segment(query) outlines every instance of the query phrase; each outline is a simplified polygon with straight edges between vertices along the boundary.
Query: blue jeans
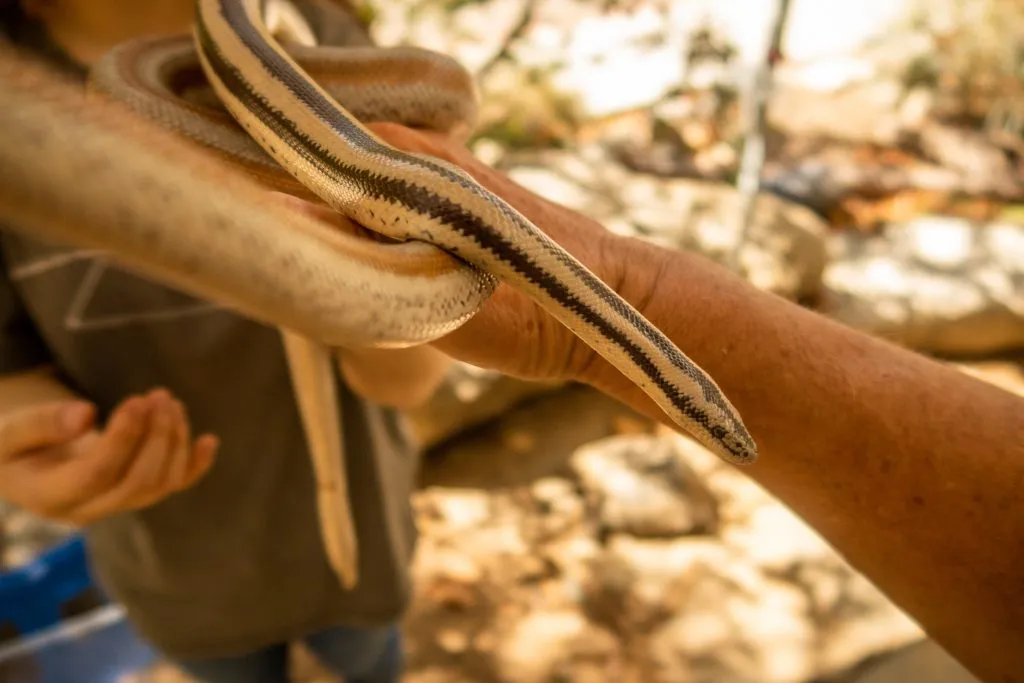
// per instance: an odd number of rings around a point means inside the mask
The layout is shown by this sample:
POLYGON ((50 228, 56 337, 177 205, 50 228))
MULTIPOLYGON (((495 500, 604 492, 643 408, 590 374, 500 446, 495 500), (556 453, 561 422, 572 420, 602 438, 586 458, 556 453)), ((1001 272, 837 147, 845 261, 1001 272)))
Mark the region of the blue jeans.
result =
MULTIPOLYGON (((398 683, 403 669, 403 651, 400 628, 396 625, 379 629, 358 628, 339 626, 312 634, 302 640, 327 669, 342 677, 346 683, 398 683)), ((175 664, 192 677, 203 683, 288 683, 288 644, 280 644, 265 649, 235 657, 213 659, 180 661, 175 664)))

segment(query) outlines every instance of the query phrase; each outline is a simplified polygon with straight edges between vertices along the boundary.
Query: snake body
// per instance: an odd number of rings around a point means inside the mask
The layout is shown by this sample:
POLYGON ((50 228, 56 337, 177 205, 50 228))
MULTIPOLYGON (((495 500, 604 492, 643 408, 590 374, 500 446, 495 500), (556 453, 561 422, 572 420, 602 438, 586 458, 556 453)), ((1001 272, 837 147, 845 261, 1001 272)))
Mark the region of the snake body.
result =
MULTIPOLYGON (((55 167, 61 164, 37 149, 35 159, 14 139, 0 143, 0 164, 24 163, 22 178, 3 170, 10 187, 0 189, 0 214, 36 233, 106 250, 124 262, 285 330, 293 369, 308 378, 299 391, 307 430, 322 461, 341 446, 337 429, 324 427, 336 398, 324 380, 330 369, 315 352, 331 346, 401 346, 431 341, 459 327, 479 309, 499 281, 526 293, 644 391, 680 427, 721 458, 738 465, 753 462, 758 451, 739 415, 712 379, 642 315, 520 213, 451 163, 394 149, 372 133, 363 122, 390 119, 466 136, 476 112, 472 79, 450 59, 412 48, 329 48, 279 42, 267 24, 267 0, 196 0, 196 22, 190 46, 183 39, 149 39, 120 46, 95 68, 91 87, 147 119, 201 145, 210 162, 226 162, 258 184, 317 200, 396 243, 381 243, 347 236, 258 200, 241 178, 230 178, 213 191, 194 182, 204 174, 191 152, 156 146, 183 164, 161 174, 147 150, 123 150, 119 172, 131 197, 93 177, 79 184, 55 167), (187 94, 201 79, 213 89, 216 106, 187 94), (168 196, 188 185, 196 194, 189 206, 168 201, 168 196)), ((85 160, 92 151, 111 154, 110 128, 92 119, 86 136, 68 140, 68 158, 85 160)), ((33 122, 23 118, 6 123, 30 128, 33 122)))
POLYGON ((260 0, 197 0, 195 43, 205 73, 226 108, 256 142, 287 171, 330 206, 364 226, 394 239, 423 241, 435 245, 528 294, 646 392, 676 422, 713 451, 732 462, 747 463, 756 456, 756 447, 737 413, 712 379, 621 297, 506 202, 480 186, 465 171, 443 161, 400 151, 381 141, 312 79, 274 38, 263 23, 260 0))

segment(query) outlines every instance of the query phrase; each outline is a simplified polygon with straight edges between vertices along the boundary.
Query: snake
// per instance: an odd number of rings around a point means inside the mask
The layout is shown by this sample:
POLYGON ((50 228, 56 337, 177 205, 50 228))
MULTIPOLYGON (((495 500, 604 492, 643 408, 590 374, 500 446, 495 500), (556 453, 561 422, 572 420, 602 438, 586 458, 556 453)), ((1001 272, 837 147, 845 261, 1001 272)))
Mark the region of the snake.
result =
MULTIPOLYGON (((93 67, 87 102, 79 102, 55 85, 34 94, 26 84, 34 78, 24 64, 0 71, 0 216, 24 231, 106 251, 125 264, 278 327, 283 333, 305 426, 326 480, 324 495, 335 502, 345 481, 336 456, 341 448, 341 429, 330 411, 338 405, 328 350, 353 346, 402 347, 431 342, 455 330, 476 315, 501 283, 524 293, 648 395, 676 426, 728 463, 746 466, 757 459, 757 448, 741 417, 714 380, 633 306, 508 202, 481 186, 467 171, 442 159, 397 149, 372 132, 368 123, 385 120, 443 131, 461 140, 474 128, 478 95, 472 76, 452 58, 417 47, 318 46, 300 20, 288 30, 271 25, 290 13, 288 0, 196 0, 193 29, 190 36, 139 38, 117 46, 93 67), (348 235, 268 199, 267 187, 324 205, 381 238, 373 240, 348 235), (15 136, 36 126, 34 148, 15 136)), ((354 532, 350 525, 327 553, 348 586, 354 583, 354 532)), ((325 529, 343 513, 320 509, 325 529)), ((9 54, 0 63, 17 63, 9 54)))

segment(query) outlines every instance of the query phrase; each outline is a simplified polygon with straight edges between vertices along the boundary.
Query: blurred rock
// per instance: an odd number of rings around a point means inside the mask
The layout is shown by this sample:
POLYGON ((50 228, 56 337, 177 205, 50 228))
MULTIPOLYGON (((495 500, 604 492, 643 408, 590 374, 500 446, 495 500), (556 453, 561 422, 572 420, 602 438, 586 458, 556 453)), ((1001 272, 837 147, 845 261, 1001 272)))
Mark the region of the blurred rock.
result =
POLYGON ((925 216, 904 224, 889 226, 881 236, 846 234, 833 236, 834 259, 825 272, 826 293, 821 311, 848 325, 919 350, 938 353, 975 355, 1001 352, 1024 345, 1024 226, 1008 223, 973 224, 959 219, 925 216))
POLYGON ((586 443, 612 435, 649 431, 651 422, 623 404, 588 387, 571 385, 557 390, 525 398, 488 422, 472 429, 450 434, 450 438, 431 447, 426 453, 420 476, 420 486, 432 486, 504 489, 527 484, 562 470, 574 450, 586 443))
POLYGON ((999 147, 982 132, 955 127, 930 121, 916 132, 915 138, 923 153, 943 166, 958 173, 960 177, 960 189, 966 193, 1016 198, 1020 196, 1021 188, 1019 173, 1004 150, 999 147))
POLYGON ((723 542, 742 552, 744 556, 766 571, 784 573, 798 563, 822 561, 830 557, 833 552, 825 540, 802 520, 781 504, 761 505, 744 521, 733 524, 722 531, 723 542))
MULTIPOLYGON (((677 178, 660 178, 630 171, 612 159, 611 153, 600 145, 587 145, 573 152, 561 150, 508 156, 502 166, 515 181, 551 200, 583 213, 616 233, 636 236, 667 247, 698 252, 723 264, 742 238, 739 223, 739 193, 730 185, 677 178)), ((819 289, 827 254, 825 248, 826 224, 809 209, 763 192, 757 200, 753 222, 737 252, 746 278, 757 287, 791 299, 813 296, 819 289)))
POLYGON ((555 383, 527 382, 508 377, 464 363, 455 362, 449 371, 442 385, 424 406, 409 412, 408 416, 415 435, 422 447, 429 448, 458 433, 496 417, 526 398, 550 391, 560 385, 555 383))
POLYGON ((886 600, 872 583, 863 577, 851 571, 837 606, 842 608, 834 612, 823 635, 819 652, 819 667, 824 674, 850 669, 860 661, 880 652, 886 652, 922 640, 926 635, 913 620, 886 600))
POLYGON ((843 142, 870 143, 885 146, 895 146, 908 131, 914 131, 924 124, 933 103, 925 90, 908 92, 898 80, 869 80, 851 84, 839 90, 824 90, 793 86, 778 88, 769 100, 767 115, 769 124, 781 133, 794 136, 826 139, 843 142))
POLYGON ((749 592, 708 571, 705 576, 693 583, 693 592, 677 616, 655 632, 650 641, 651 683, 716 683, 720 681, 751 683, 798 683, 806 680, 815 673, 813 624, 805 617, 804 597, 795 588, 779 583, 763 581, 756 592, 749 592))
POLYGON ((570 610, 537 610, 518 622, 499 646, 496 663, 501 680, 510 683, 548 683, 552 681, 594 681, 615 680, 616 663, 620 656, 616 639, 609 633, 589 623, 579 612, 570 610))
POLYGON ((637 539, 623 534, 611 537, 605 550, 591 558, 588 565, 590 571, 584 583, 583 609, 591 619, 628 639, 649 633, 683 609, 694 589, 694 582, 703 578, 707 570, 729 564, 736 559, 722 544, 710 539, 661 540, 637 539))
POLYGON ((1012 357, 998 360, 966 362, 959 363, 955 366, 964 372, 1019 396, 1024 396, 1024 358, 1018 352, 1016 360, 1012 357))
POLYGON ((659 437, 673 440, 680 457, 699 475, 702 481, 715 498, 720 527, 729 529, 733 525, 747 523, 758 510, 776 504, 776 499, 769 494, 740 468, 729 465, 692 439, 666 427, 659 427, 656 433, 659 437))
POLYGON ((789 200, 808 207, 821 215, 831 215, 844 199, 863 196, 870 197, 888 196, 909 190, 918 190, 939 193, 954 193, 964 190, 963 178, 954 170, 903 155, 898 164, 881 155, 871 158, 855 147, 835 145, 812 151, 801 149, 804 145, 793 145, 797 148, 786 154, 787 159, 767 161, 763 176, 763 188, 789 200))
POLYGON ((533 535, 547 539, 554 538, 586 522, 586 510, 583 499, 569 480, 556 477, 547 477, 534 482, 530 487, 530 492, 537 506, 535 520, 540 527, 533 530, 533 535))
POLYGON ((612 533, 622 533, 640 537, 669 537, 700 533, 713 533, 718 525, 715 500, 696 474, 679 455, 673 440, 647 436, 616 436, 589 443, 574 454, 571 464, 606 530, 612 533))

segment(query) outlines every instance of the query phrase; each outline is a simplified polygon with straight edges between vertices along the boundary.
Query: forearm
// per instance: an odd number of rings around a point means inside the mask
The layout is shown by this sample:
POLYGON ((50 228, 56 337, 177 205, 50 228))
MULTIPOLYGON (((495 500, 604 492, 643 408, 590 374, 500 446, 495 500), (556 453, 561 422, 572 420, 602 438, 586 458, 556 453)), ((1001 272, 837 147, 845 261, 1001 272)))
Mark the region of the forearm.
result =
MULTIPOLYGON (((476 161, 464 150, 398 127, 380 125, 375 129, 394 145, 456 162, 527 216, 636 306, 712 376, 740 412, 760 448, 760 461, 744 470, 787 503, 954 654, 986 681, 1024 681, 1024 490, 1024 401, 950 368, 843 327, 809 311, 759 291, 700 258, 607 233, 577 214, 545 201, 476 161)), ((581 379, 655 417, 665 418, 642 392, 538 312, 536 306, 499 287, 482 323, 480 315, 441 343, 455 356, 494 368, 508 368, 524 377, 581 379)))
POLYGON ((29 371, 0 375, 0 416, 25 407, 53 401, 72 400, 79 398, 73 391, 58 379, 48 366, 29 371))
MULTIPOLYGON (((659 279, 623 278, 622 295, 641 306, 643 313, 714 377, 741 414, 759 446, 761 459, 745 471, 782 499, 985 681, 1024 681, 1024 525, 1024 400, 931 360, 848 329, 797 306, 758 291, 699 258, 624 239, 617 244, 623 264, 663 263, 659 279)), ((663 420, 663 416, 643 394, 600 360, 589 381, 602 390, 663 420)))
POLYGON ((346 349, 338 352, 338 363, 344 378, 352 390, 364 398, 378 404, 405 410, 417 407, 429 399, 442 382, 452 362, 450 358, 431 346, 418 346, 405 349, 346 349))

